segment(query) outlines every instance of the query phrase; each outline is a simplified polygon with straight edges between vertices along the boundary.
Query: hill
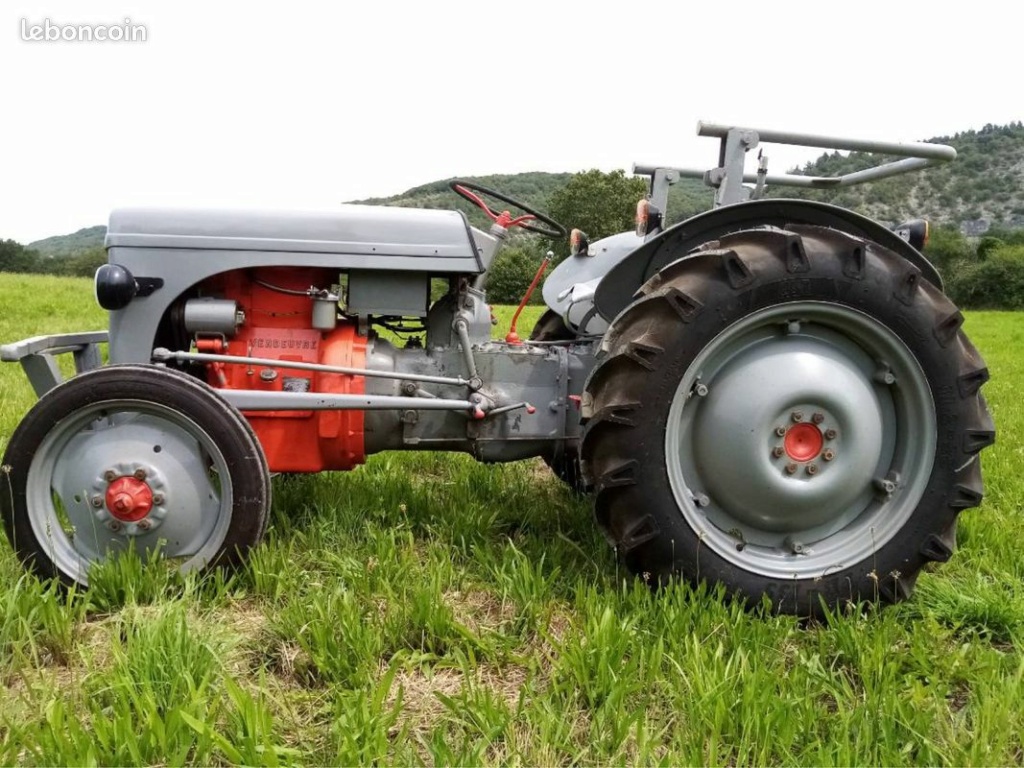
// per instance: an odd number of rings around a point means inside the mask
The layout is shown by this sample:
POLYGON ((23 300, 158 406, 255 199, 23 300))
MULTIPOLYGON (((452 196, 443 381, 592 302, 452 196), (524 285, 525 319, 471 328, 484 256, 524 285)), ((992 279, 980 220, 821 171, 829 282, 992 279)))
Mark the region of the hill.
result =
MULTIPOLYGON (((957 226, 966 236, 982 235, 991 228, 1016 229, 1024 228, 1024 124, 1018 122, 1007 126, 988 125, 978 131, 971 130, 948 137, 937 137, 929 141, 952 145, 959 154, 955 161, 925 170, 868 184, 835 190, 776 190, 777 196, 797 196, 825 201, 849 208, 886 223, 893 223, 916 216, 924 217, 936 223, 957 226)), ((860 152, 845 155, 837 152, 823 155, 796 172, 808 175, 838 175, 855 171, 896 158, 860 152)))
POLYGON ((30 243, 25 247, 37 251, 40 255, 50 257, 65 257, 75 255, 83 251, 102 246, 106 232, 106 225, 98 225, 81 229, 74 233, 66 235, 53 236, 30 243))
MULTIPOLYGON (((499 191, 508 196, 522 201, 527 205, 541 211, 545 211, 550 193, 567 183, 572 174, 561 173, 530 172, 517 174, 502 174, 463 178, 468 181, 499 191)), ((475 226, 486 228, 490 223, 476 206, 456 196, 451 190, 448 178, 415 187, 397 195, 348 201, 355 204, 382 205, 402 207, 456 209, 463 210, 475 226)))
MULTIPOLYGON (((841 190, 804 190, 776 187, 768 190, 770 196, 815 199, 844 206, 888 224, 921 215, 935 223, 959 228, 966 235, 979 236, 991 229, 1024 229, 1024 124, 1019 122, 1004 126, 987 125, 983 129, 960 132, 951 137, 936 137, 928 141, 950 144, 959 151, 957 161, 923 171, 841 190)), ((552 192, 567 182, 571 173, 526 173, 467 177, 468 180, 503 192, 543 211, 552 192)), ((438 180, 391 196, 348 201, 363 204, 464 210, 476 226, 487 226, 486 220, 476 207, 459 199, 449 190, 449 180, 438 180)), ((102 245, 105 227, 100 225, 62 236, 50 237, 28 245, 44 256, 67 257, 102 245)), ((714 193, 697 180, 685 179, 671 189, 668 221, 673 223, 710 208, 714 193)), ((817 160, 791 172, 813 175, 835 175, 852 172, 889 159, 869 153, 847 153, 823 153, 817 160)), ((709 161, 713 156, 713 144, 709 142, 709 161)))

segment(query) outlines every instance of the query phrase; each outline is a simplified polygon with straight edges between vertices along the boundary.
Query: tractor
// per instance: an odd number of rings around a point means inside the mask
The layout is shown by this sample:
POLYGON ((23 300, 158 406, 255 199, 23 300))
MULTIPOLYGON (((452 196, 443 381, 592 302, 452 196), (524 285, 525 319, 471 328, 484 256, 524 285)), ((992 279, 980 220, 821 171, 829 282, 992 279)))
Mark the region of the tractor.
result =
POLYGON ((511 197, 467 181, 452 181, 452 191, 480 207, 493 222, 485 232, 460 211, 349 205, 325 213, 131 208, 112 211, 105 242, 109 260, 95 273, 95 298, 109 313, 109 330, 32 338, 0 347, 2 360, 20 362, 39 398, 10 437, 4 458, 0 508, 9 541, 25 566, 41 576, 85 586, 91 566, 114 556, 163 556, 183 572, 240 565, 267 530, 272 475, 354 469, 373 453, 404 450, 460 451, 488 463, 541 457, 564 482, 593 498, 596 521, 630 572, 655 587, 677 579, 721 586, 729 595, 785 613, 808 616, 854 602, 894 603, 908 597, 924 565, 948 560, 955 550, 957 515, 982 499, 980 453, 996 436, 982 393, 988 369, 962 330, 963 316, 944 294, 940 275, 921 253, 928 225, 921 219, 891 228, 841 207, 765 194, 774 187, 841 188, 953 160, 955 149, 932 143, 888 143, 701 123, 697 133, 719 140, 718 164, 711 170, 640 164, 632 172, 649 177, 649 193, 637 205, 637 229, 593 242, 574 229, 569 255, 542 284, 547 308, 528 339, 492 340, 492 314, 486 298, 487 269, 515 227, 558 239, 568 234, 561 224, 511 197), (873 152, 887 158, 873 167, 833 178, 769 173, 763 153, 753 171, 746 168, 751 151, 766 143, 873 152), (683 177, 698 177, 714 191, 714 208, 670 227, 666 223, 669 189, 683 177), (72 354, 75 373, 64 381, 57 357, 72 354))

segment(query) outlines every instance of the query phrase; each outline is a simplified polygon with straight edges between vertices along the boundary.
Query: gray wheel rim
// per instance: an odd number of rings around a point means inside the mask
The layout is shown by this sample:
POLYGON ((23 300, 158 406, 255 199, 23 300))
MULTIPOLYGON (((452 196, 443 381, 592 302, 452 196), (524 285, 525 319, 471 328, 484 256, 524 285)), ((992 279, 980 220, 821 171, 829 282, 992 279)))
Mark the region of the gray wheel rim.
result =
POLYGON ((760 576, 779 579, 814 578, 862 562, 895 536, 919 505, 932 469, 937 430, 934 404, 926 376, 912 352, 888 327, 860 311, 832 303, 800 302, 773 306, 752 314, 721 332, 686 369, 671 405, 665 434, 668 479, 682 516, 704 544, 733 565, 760 576))
POLYGON ((26 498, 29 521, 39 543, 60 572, 85 585, 91 565, 132 548, 145 560, 154 552, 179 561, 181 573, 204 567, 221 549, 230 526, 233 498, 227 462, 212 438, 193 419, 174 409, 148 401, 114 400, 88 405, 56 423, 34 455, 26 479, 26 498), (141 469, 156 502, 143 522, 121 522, 106 505, 99 504, 109 484, 108 475, 129 476, 141 469))

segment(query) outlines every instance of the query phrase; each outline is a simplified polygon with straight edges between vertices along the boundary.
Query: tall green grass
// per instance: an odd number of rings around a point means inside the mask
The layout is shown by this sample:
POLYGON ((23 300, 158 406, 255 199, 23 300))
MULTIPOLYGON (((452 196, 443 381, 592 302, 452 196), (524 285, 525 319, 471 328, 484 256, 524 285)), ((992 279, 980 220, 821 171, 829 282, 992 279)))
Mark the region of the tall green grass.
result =
MULTIPOLYGON (((157 565, 122 559, 99 570, 88 590, 65 593, 22 574, 7 546, 0 549, 0 764, 437 764, 590 765, 623 764, 1004 765, 1024 762, 1024 559, 1020 554, 1024 408, 1016 391, 1024 373, 1024 314, 969 313, 967 328, 993 371, 986 392, 999 429, 999 442, 985 454, 987 501, 961 518, 961 547, 950 563, 922 574, 913 600, 898 607, 811 624, 730 603, 720 591, 673 586, 656 596, 624 575, 591 520, 588 503, 573 496, 537 461, 482 467, 466 457, 435 454, 381 454, 353 473, 277 479, 272 523, 265 541, 238 574, 180 578, 157 565)), ((0 342, 40 333, 104 327, 88 281, 0 276, 0 342)), ((0 366, 0 447, 34 399, 16 366, 0 366)), ((500 310, 502 334, 512 311, 500 310)))

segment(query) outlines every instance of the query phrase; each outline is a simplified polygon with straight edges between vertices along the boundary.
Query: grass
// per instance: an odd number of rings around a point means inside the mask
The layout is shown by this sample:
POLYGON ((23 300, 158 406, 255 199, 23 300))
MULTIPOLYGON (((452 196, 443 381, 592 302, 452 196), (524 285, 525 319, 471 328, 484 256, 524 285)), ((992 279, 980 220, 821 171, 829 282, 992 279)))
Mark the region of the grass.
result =
MULTIPOLYGON (((0 547, 0 764, 652 764, 914 764, 1001 765, 1024 763, 1024 559, 1019 552, 1024 407, 1015 389, 1024 376, 1024 315, 969 312, 967 328, 993 371, 986 392, 1000 432, 998 444, 985 454, 987 500, 961 517, 961 547, 950 563, 922 574, 913 600, 894 608, 805 626, 793 619, 744 610, 713 590, 672 587, 657 597, 624 576, 591 520, 588 502, 574 498, 537 460, 495 467, 444 454, 380 454, 355 472, 276 480, 273 519, 267 538, 240 573, 182 579, 157 566, 122 560, 100 569, 88 590, 65 593, 23 575, 8 547, 0 547)), ((0 275, 0 339, 105 326, 87 281, 0 275)), ((0 448, 34 398, 19 368, 1 366, 0 448)))

